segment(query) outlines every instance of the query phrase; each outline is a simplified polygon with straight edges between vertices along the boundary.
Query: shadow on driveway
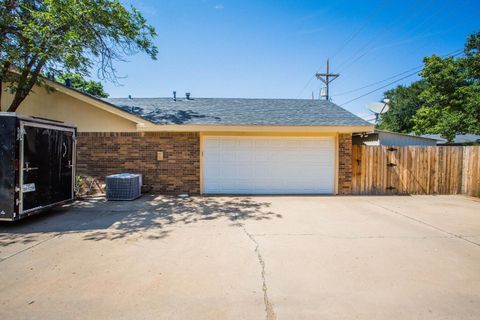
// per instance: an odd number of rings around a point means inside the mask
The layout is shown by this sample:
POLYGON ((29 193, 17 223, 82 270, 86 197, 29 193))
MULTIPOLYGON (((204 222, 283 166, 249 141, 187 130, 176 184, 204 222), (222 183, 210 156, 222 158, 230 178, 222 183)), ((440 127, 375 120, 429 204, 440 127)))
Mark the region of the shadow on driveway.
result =
POLYGON ((120 202, 110 202, 101 197, 81 201, 12 223, 0 222, 0 247, 8 246, 15 243, 28 245, 39 240, 43 234, 58 235, 68 233, 84 233, 84 240, 96 241, 121 239, 132 236, 141 236, 148 239, 160 239, 166 237, 175 227, 195 224, 196 223, 221 219, 237 223, 243 220, 262 220, 282 217, 268 209, 272 205, 267 202, 260 202, 248 197, 195 197, 184 199, 166 196, 145 195, 136 201, 120 202))

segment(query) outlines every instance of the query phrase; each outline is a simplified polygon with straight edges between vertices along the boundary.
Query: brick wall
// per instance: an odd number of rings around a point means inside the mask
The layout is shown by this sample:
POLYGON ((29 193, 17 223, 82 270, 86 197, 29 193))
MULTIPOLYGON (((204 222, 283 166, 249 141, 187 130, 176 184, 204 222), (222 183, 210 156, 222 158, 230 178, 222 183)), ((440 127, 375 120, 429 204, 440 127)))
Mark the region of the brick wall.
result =
POLYGON ((78 133, 77 158, 77 174, 92 176, 102 181, 106 175, 122 172, 134 172, 143 174, 143 184, 150 188, 153 192, 165 193, 169 194, 184 193, 196 194, 200 193, 200 146, 198 133, 97 133, 83 133, 78 133), (164 160, 157 160, 157 151, 163 152, 164 160))
POLYGON ((338 138, 339 140, 339 155, 338 188, 338 194, 351 194, 352 190, 352 134, 339 134, 338 138))
MULTIPOLYGON (((143 174, 144 184, 154 192, 171 194, 184 193, 196 194, 200 193, 200 146, 198 133, 165 133, 161 132, 149 133, 84 133, 78 133, 77 160, 77 174, 92 176, 102 181, 106 175, 122 172, 137 172, 143 174), (163 151, 165 160, 157 160, 157 151, 163 151)), ((338 194, 352 194, 352 134, 339 134, 339 155, 338 194)))

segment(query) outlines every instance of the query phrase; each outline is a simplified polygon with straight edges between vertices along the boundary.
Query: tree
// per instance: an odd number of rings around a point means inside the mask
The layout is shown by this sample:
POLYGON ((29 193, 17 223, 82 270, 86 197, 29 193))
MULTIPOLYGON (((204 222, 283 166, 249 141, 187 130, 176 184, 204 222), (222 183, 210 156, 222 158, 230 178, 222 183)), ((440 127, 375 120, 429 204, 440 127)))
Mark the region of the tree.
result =
POLYGON ((417 81, 408 86, 401 85, 384 93, 384 97, 390 99, 389 107, 390 107, 389 111, 381 115, 378 126, 379 129, 403 133, 409 133, 413 132, 414 124, 413 119, 418 109, 422 106, 423 102, 419 95, 424 90, 425 86, 424 81, 417 81))
POLYGON ((72 73, 65 73, 61 75, 55 80, 64 84, 67 79, 71 82, 71 87, 78 90, 100 98, 106 98, 110 95, 105 92, 102 83, 91 80, 87 80, 83 78, 80 74, 72 73))
POLYGON ((414 132, 418 134, 440 134, 449 141, 453 140, 456 134, 463 134, 467 133, 480 134, 480 33, 473 33, 467 40, 464 50, 465 57, 455 59, 451 57, 444 58, 434 55, 424 58, 424 66, 420 74, 422 79, 407 86, 400 86, 384 93, 384 97, 391 99, 390 111, 381 116, 378 128, 405 133, 414 132))
POLYGON ((424 59, 424 68, 420 74, 425 82, 425 87, 419 98, 424 100, 421 108, 417 111, 413 120, 415 133, 439 133, 449 141, 453 140, 456 134, 463 134, 467 133, 480 134, 480 56, 479 52, 480 40, 480 32, 470 36, 465 47, 465 57, 456 59, 452 57, 442 58, 435 55, 424 59))
MULTIPOLYGON (((82 76, 88 76, 90 71, 96 66, 99 78, 115 81, 119 78, 113 64, 117 61, 123 61, 125 57, 140 52, 144 52, 156 60, 157 50, 152 40, 156 35, 154 28, 149 25, 139 11, 132 7, 128 10, 117 0, 0 0, 0 85, 6 83, 9 91, 14 95, 8 111, 14 112, 36 84, 43 85, 42 75, 49 73, 59 74, 64 71, 77 73, 82 76)), ((4 88, 0 87, 0 93, 4 88)))

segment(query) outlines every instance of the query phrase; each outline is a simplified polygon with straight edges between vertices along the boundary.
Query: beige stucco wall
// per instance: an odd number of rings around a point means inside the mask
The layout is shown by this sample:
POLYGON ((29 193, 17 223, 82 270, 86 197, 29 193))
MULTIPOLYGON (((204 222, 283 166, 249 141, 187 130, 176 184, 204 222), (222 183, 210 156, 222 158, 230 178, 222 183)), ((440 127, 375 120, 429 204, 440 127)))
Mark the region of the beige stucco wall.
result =
MULTIPOLYGON (((40 87, 36 87, 22 103, 16 113, 24 115, 35 116, 72 123, 76 125, 79 132, 133 132, 137 131, 136 123, 107 111, 98 108, 86 102, 80 100, 57 90, 52 92, 47 92, 45 88, 40 87)), ((2 96, 1 111, 5 111, 12 99, 12 95, 8 94, 7 92, 3 92, 2 96)))

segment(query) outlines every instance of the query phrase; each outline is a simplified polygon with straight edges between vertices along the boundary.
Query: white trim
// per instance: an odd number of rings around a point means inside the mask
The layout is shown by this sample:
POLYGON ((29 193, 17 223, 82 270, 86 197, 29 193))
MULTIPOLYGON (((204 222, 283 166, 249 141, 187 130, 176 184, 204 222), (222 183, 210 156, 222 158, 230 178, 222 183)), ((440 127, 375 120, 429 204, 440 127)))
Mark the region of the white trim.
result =
POLYGON ((275 132, 281 133, 284 132, 309 133, 344 133, 363 132, 371 130, 375 126, 279 126, 257 125, 232 125, 228 126, 224 125, 157 125, 153 126, 146 126, 138 130, 146 132, 254 132, 258 133, 275 132))
POLYGON ((100 109, 128 120, 133 122, 138 125, 142 125, 149 124, 154 125, 154 123, 139 117, 115 107, 107 102, 100 99, 68 87, 48 79, 44 79, 45 83, 59 92, 61 92, 79 100, 87 103, 100 109))

